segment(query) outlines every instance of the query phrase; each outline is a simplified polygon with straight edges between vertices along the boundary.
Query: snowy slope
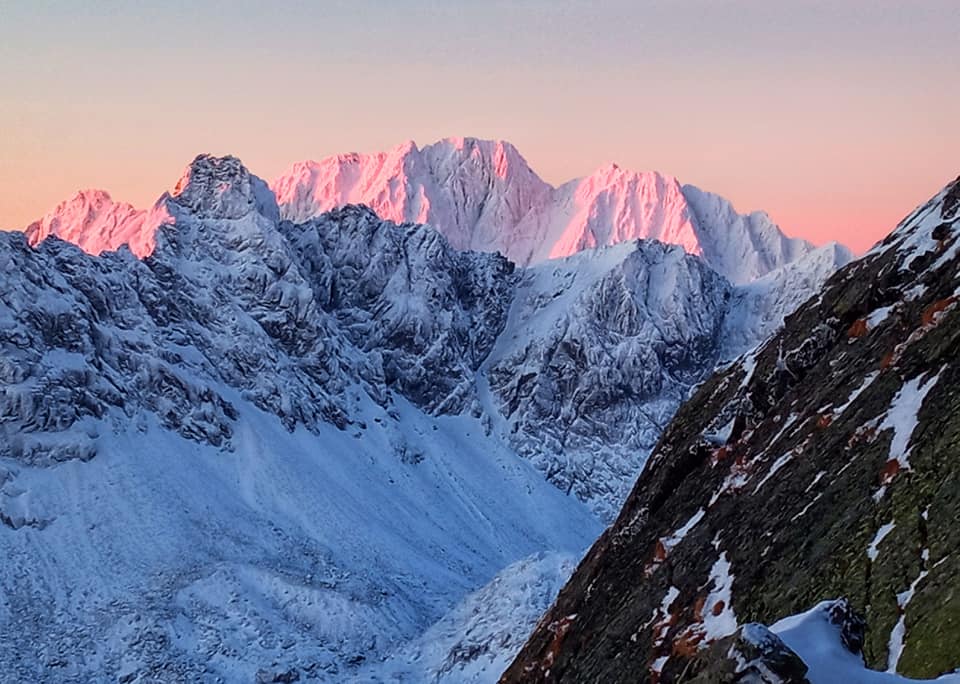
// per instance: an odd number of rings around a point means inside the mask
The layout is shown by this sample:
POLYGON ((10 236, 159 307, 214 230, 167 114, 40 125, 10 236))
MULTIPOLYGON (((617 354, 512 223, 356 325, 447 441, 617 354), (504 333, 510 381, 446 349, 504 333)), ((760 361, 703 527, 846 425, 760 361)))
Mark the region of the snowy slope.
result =
MULTIPOLYGON (((187 441, 145 417, 137 428, 120 431, 103 426, 95 438, 97 456, 88 462, 74 460, 42 467, 5 462, 1 505, 6 515, 23 516, 23 526, 0 525, 5 562, 0 573, 0 632, 19 636, 0 642, 0 663, 19 681, 38 681, 50 676, 107 682, 128 674, 198 681, 220 675, 228 681, 252 681, 258 670, 314 672, 327 681, 345 681, 358 666, 418 636, 469 593, 515 560, 553 548, 576 553, 600 530, 596 522, 507 450, 475 438, 480 426, 464 418, 433 420, 401 401, 392 415, 362 399, 355 415, 371 427, 343 432, 331 426, 289 433, 278 420, 236 398, 235 447, 229 451, 187 441), (416 458, 402 447, 414 441, 416 458)), ((513 639, 516 648, 527 632, 521 628, 513 639)))
POLYGON ((738 287, 734 290, 731 312, 723 322, 723 350, 721 354, 725 359, 732 359, 770 337, 782 324, 785 317, 796 309, 814 293, 818 291, 829 276, 853 259, 848 249, 836 243, 829 243, 815 249, 753 281, 738 287))
MULTIPOLYGON (((235 159, 199 157, 163 204, 172 221, 160 227, 152 255, 141 261, 125 250, 95 258, 64 242, 48 239, 32 249, 22 234, 0 234, 0 546, 6 561, 0 569, 0 633, 19 636, 0 640, 3 671, 18 681, 79 680, 251 681, 290 672, 336 682, 360 676, 362 667, 402 648, 509 565, 537 553, 580 554, 600 525, 576 499, 564 495, 501 441, 486 436, 482 421, 453 409, 502 324, 501 289, 511 284, 513 266, 498 256, 456 253, 433 230, 384 223, 367 210, 350 208, 290 230, 296 245, 281 231, 272 194, 235 159)), ((529 616, 517 616, 516 645, 528 627, 529 616)))
POLYGON ((777 635, 788 647, 801 657, 809 669, 807 676, 812 684, 830 684, 837 681, 855 682, 859 684, 903 684, 925 682, 938 682, 944 684, 960 684, 960 672, 941 676, 934 679, 922 680, 905 677, 892 672, 880 672, 866 668, 861 654, 854 653, 843 645, 841 630, 830 618, 830 610, 837 602, 825 601, 803 613, 783 618, 770 626, 770 631, 777 635))
POLYGON ((513 240, 508 229, 516 225, 532 206, 540 206, 549 196, 551 188, 536 176, 516 149, 507 142, 482 141, 469 138, 451 138, 419 150, 411 140, 385 153, 339 155, 316 162, 300 162, 271 184, 281 205, 284 217, 295 222, 302 222, 329 210, 349 204, 365 204, 383 218, 397 222, 427 223, 439 229, 455 248, 502 252, 508 256, 513 250, 504 248, 513 240))
POLYGON ((495 682, 514 654, 519 651, 528 635, 574 569, 579 556, 563 553, 535 554, 507 566, 485 586, 469 595, 443 618, 433 625, 421 636, 392 653, 382 662, 373 663, 361 671, 357 681, 374 683, 388 681, 414 684, 424 682, 458 684, 495 682))

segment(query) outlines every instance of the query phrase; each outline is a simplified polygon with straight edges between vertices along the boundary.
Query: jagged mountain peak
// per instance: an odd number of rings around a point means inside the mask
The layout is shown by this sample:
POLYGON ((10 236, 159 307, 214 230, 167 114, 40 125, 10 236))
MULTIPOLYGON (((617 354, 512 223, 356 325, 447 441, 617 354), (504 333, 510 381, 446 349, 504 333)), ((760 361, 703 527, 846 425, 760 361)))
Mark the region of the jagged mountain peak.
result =
POLYGON ((444 153, 451 154, 461 157, 471 157, 493 162, 498 177, 506 177, 508 167, 512 166, 526 172, 533 172, 526 160, 515 146, 510 142, 503 140, 482 139, 473 137, 448 137, 424 147, 421 151, 425 154, 435 154, 444 153))
POLYGON ((200 154, 189 164, 175 186, 171 196, 174 202, 200 218, 213 218, 236 219, 242 217, 255 210, 268 218, 279 219, 279 210, 274 196, 264 181, 250 173, 240 160, 233 156, 218 157, 207 154, 200 154))
POLYGON ((149 211, 139 210, 127 203, 114 201, 107 191, 94 189, 79 191, 71 198, 60 203, 42 218, 26 227, 24 231, 31 245, 37 245, 48 237, 53 236, 73 243, 92 254, 115 250, 125 243, 140 258, 153 252, 155 229, 165 220, 171 220, 163 202, 159 202, 149 211))
POLYGON ((111 195, 106 190, 91 188, 78 190, 74 196, 65 202, 70 204, 85 203, 85 204, 94 205, 113 202, 111 195))
POLYGON ((249 172, 240 160, 232 156, 219 157, 201 153, 188 165, 170 192, 162 194, 150 209, 142 210, 124 202, 116 202, 105 190, 82 190, 70 199, 60 203, 49 213, 23 230, 33 246, 50 236, 72 242, 93 255, 116 250, 126 244, 139 258, 150 256, 156 247, 156 233, 161 226, 174 225, 186 218, 207 219, 240 219, 252 213, 262 216, 269 222, 277 222, 280 218, 276 199, 265 182, 249 172))
POLYGON ((904 257, 917 256, 941 249, 944 243, 951 235, 952 226, 960 216, 960 176, 946 186, 935 196, 926 203, 918 207, 900 222, 895 230, 869 252, 867 256, 886 252, 893 249, 904 257))
POLYGON ((653 238, 681 246, 690 253, 703 256, 712 267, 737 285, 750 282, 814 249, 812 244, 788 237, 762 212, 740 215, 726 199, 682 184, 674 177, 656 172, 635 172, 614 163, 605 164, 591 174, 554 188, 540 178, 514 146, 504 141, 469 138, 447 138, 421 148, 409 142, 385 153, 329 157, 318 162, 302 162, 272 182, 283 216, 298 223, 344 203, 363 203, 388 220, 431 223, 457 248, 500 252, 522 267, 582 250, 637 239, 653 238))
MULTIPOLYGON (((572 255, 580 250, 638 239, 655 239, 682 247, 688 254, 703 255, 696 229, 696 220, 688 207, 677 178, 656 172, 636 172, 611 163, 603 166, 590 175, 561 186, 555 193, 560 210, 547 223, 544 244, 549 246, 548 258, 572 255)), ((542 252, 532 257, 534 261, 542 260, 542 252)))

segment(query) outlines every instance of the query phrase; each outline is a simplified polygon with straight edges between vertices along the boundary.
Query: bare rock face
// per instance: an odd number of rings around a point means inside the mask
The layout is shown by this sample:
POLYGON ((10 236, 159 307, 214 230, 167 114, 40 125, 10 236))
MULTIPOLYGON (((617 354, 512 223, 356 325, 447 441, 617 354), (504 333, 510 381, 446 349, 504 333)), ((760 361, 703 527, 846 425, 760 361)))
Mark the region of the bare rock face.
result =
POLYGON ((833 625, 848 652, 861 652, 868 667, 927 679, 958 668, 954 579, 960 570, 957 533, 960 426, 959 364, 956 352, 960 345, 960 179, 910 215, 881 245, 831 277, 822 291, 789 316, 782 331, 706 381, 670 422, 614 525, 600 537, 501 681, 506 682, 680 682, 695 662, 747 622, 761 622, 785 638, 774 622, 826 599, 847 595, 849 603, 822 604, 810 619, 833 625))

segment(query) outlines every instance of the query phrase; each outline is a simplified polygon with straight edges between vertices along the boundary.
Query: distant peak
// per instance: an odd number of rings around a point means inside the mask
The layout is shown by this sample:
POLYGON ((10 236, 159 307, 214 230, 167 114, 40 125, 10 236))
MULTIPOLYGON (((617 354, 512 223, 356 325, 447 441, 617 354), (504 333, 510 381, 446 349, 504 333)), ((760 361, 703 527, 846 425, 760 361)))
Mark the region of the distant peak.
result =
POLYGON ((80 189, 67 203, 80 203, 93 204, 112 203, 113 201, 111 196, 107 191, 100 189, 80 189))
POLYGON ((249 177, 249 172, 238 158, 231 156, 218 157, 207 154, 200 154, 188 165, 175 186, 172 195, 178 197, 187 193, 199 186, 206 186, 212 182, 233 184, 246 182, 249 177))
POLYGON ((506 179, 508 175, 513 174, 530 175, 534 173, 529 164, 516 147, 508 141, 482 139, 471 137, 448 137, 423 148, 423 152, 434 159, 441 158, 465 159, 470 157, 484 160, 499 178, 506 179))
POLYGON ((655 171, 637 171, 623 167, 614 162, 609 162, 602 165, 584 179, 589 184, 596 187, 607 187, 617 185, 637 183, 638 184, 655 184, 662 187, 670 187, 678 192, 681 188, 679 181, 673 176, 655 171))
POLYGON ((392 153, 401 155, 410 153, 414 153, 420 151, 414 140, 409 139, 397 145, 393 148, 392 153))
POLYGON ((200 154, 190 163, 177 183, 172 193, 172 201, 201 218, 220 218, 233 219, 240 218, 255 210, 269 216, 278 216, 279 212, 273 194, 262 180, 251 174, 239 159, 233 156, 219 157, 207 154, 200 154))

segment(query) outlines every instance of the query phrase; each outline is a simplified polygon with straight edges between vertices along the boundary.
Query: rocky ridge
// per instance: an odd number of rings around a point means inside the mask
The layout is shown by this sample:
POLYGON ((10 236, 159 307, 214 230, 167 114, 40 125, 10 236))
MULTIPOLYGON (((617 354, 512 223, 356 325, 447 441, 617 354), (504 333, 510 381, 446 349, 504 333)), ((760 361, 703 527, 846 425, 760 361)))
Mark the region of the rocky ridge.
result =
POLYGON ((728 200, 654 171, 639 173, 609 163, 588 176, 553 188, 542 180, 510 142, 451 137, 419 149, 412 140, 384 153, 337 155, 318 161, 299 162, 271 183, 284 216, 297 223, 349 203, 369 205, 383 219, 431 224, 457 249, 500 252, 522 267, 596 248, 647 238, 681 246, 688 253, 701 256, 709 266, 735 284, 743 285, 797 259, 815 248, 808 242, 786 237, 764 212, 739 215, 728 200))

